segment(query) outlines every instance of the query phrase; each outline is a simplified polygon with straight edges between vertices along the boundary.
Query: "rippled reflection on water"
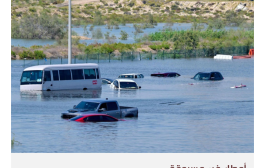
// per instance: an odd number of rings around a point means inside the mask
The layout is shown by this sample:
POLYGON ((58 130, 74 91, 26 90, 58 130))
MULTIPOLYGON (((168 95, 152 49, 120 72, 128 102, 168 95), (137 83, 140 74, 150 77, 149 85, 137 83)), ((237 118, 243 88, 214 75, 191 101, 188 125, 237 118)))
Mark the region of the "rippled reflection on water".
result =
POLYGON ((103 85, 101 90, 89 90, 53 91, 19 92, 19 81, 23 66, 23 61, 12 61, 11 84, 11 106, 12 132, 17 140, 23 144, 12 147, 12 153, 30 152, 91 153, 141 152, 162 153, 199 153, 203 152, 212 153, 239 153, 254 152, 254 59, 237 60, 229 61, 208 59, 186 59, 118 62, 100 63, 102 77, 115 79, 121 73, 139 72, 145 75, 145 79, 135 79, 142 88, 138 90, 112 90, 109 85, 103 85), (84 123, 70 122, 60 118, 60 113, 72 107, 84 99, 105 98, 118 100, 121 106, 139 107, 139 117, 113 123, 84 123), (221 71, 225 79, 221 81, 195 81, 190 79, 199 71, 209 71, 211 70, 221 71), (176 78, 161 78, 151 77, 150 73, 176 71, 182 75, 176 78), (229 87, 241 84, 246 84, 247 88, 233 89, 229 87))

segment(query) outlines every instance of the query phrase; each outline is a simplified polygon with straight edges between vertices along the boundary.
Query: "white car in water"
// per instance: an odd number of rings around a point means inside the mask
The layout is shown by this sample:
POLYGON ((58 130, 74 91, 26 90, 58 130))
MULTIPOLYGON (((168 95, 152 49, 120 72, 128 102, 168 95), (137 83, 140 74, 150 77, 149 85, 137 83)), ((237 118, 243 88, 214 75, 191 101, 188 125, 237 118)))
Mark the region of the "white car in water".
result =
POLYGON ((119 75, 118 79, 119 78, 144 78, 144 75, 139 73, 133 73, 129 74, 123 74, 119 75))
POLYGON ((132 80, 128 79, 118 79, 114 80, 111 84, 110 87, 116 89, 140 89, 141 87, 142 86, 138 86, 136 82, 132 80))

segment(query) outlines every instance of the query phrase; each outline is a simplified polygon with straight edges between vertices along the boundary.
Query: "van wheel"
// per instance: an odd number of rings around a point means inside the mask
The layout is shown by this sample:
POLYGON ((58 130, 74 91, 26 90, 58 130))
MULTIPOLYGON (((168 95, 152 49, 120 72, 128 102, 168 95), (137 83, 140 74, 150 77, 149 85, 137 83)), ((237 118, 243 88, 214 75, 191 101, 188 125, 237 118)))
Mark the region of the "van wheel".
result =
POLYGON ((87 90, 87 88, 83 88, 83 90, 87 90))
POLYGON ((47 89, 47 91, 52 91, 49 89, 47 89))

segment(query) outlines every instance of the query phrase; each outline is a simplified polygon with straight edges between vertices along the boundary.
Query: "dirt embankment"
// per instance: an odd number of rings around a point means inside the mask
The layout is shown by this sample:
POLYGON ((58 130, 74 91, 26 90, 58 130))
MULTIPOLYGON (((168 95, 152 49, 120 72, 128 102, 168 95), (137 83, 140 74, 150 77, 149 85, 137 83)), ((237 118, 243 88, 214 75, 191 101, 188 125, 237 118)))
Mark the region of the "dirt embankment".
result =
MULTIPOLYGON (((241 6, 241 10, 246 11, 243 17, 253 20, 254 18, 254 1, 194 1, 168 1, 156 0, 152 1, 144 0, 72 0, 72 10, 73 20, 78 20, 79 18, 83 18, 92 19, 95 11, 98 10, 100 11, 102 15, 116 14, 127 15, 140 15, 150 13, 162 16, 162 15, 171 13, 172 14, 181 16, 185 16, 189 15, 194 16, 213 17, 217 15, 223 14, 227 12, 228 10, 233 11, 237 11, 239 6, 241 6)), ((32 5, 19 5, 12 1, 12 10, 11 14, 17 19, 20 19, 22 15, 27 14, 31 14, 35 12, 39 14, 42 10, 46 10, 50 13, 59 15, 63 17, 68 17, 68 0, 66 0, 60 4, 52 4, 45 6, 32 5)))
MULTIPOLYGON (((228 10, 235 10, 238 5, 240 4, 244 4, 248 10, 254 11, 254 2, 252 1, 200 1, 181 1, 175 0, 177 1, 166 1, 166 2, 159 5, 160 11, 169 7, 169 11, 170 10, 172 5, 176 5, 181 9, 185 9, 190 8, 188 9, 196 8, 205 9, 209 9, 211 13, 216 11, 218 10, 222 12, 224 12, 228 10)), ((104 8, 110 7, 119 9, 119 5, 120 3, 122 7, 127 7, 131 9, 132 12, 133 8, 139 7, 144 8, 145 11, 149 12, 159 13, 158 11, 154 11, 153 6, 154 8, 154 5, 146 4, 142 3, 145 1, 141 0, 119 0, 116 4, 114 0, 72 0, 72 5, 77 5, 82 6, 86 4, 101 5, 104 7, 99 10, 104 10, 104 8), (129 5, 132 1, 134 4, 133 6, 129 6, 129 5)), ((57 6, 68 6, 68 0, 65 0, 62 4, 58 4, 57 6)), ((116 10, 119 11, 121 10, 116 10)), ((131 13, 134 14, 136 13, 131 13)))
MULTIPOLYGON (((111 13, 122 14, 127 14, 131 15, 144 14, 149 13, 162 15, 163 14, 167 14, 171 12, 177 15, 184 16, 190 15, 194 16, 198 16, 198 11, 201 11, 200 15, 204 17, 214 17, 216 13, 224 13, 228 11, 228 10, 232 11, 236 11, 238 6, 242 5, 245 7, 240 9, 249 12, 254 12, 254 1, 167 1, 163 3, 158 0, 153 3, 144 3, 143 4, 144 0, 119 0, 118 2, 113 0, 72 0, 72 6, 75 6, 81 10, 86 8, 85 5, 89 5, 94 7, 94 8, 99 10, 104 15, 113 14, 111 13)), ((57 7, 68 6, 68 0, 67 0, 61 4, 56 5, 57 7)), ((78 14, 84 17, 88 18, 93 16, 82 12, 78 14)), ((246 18, 250 18, 247 15, 246 18)))

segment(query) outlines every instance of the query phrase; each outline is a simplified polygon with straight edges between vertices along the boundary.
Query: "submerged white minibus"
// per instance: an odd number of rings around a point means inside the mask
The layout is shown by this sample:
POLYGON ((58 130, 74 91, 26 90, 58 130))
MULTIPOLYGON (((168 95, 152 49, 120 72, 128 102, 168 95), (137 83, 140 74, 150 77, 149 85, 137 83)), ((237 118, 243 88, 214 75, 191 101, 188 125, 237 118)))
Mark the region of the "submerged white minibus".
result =
POLYGON ((82 90, 91 89, 101 89, 101 77, 99 68, 97 64, 89 63, 84 64, 69 64, 47 65, 41 65, 29 67, 23 70, 20 82, 20 91, 33 90, 39 90, 48 91, 55 90, 78 89, 84 89, 82 90))

